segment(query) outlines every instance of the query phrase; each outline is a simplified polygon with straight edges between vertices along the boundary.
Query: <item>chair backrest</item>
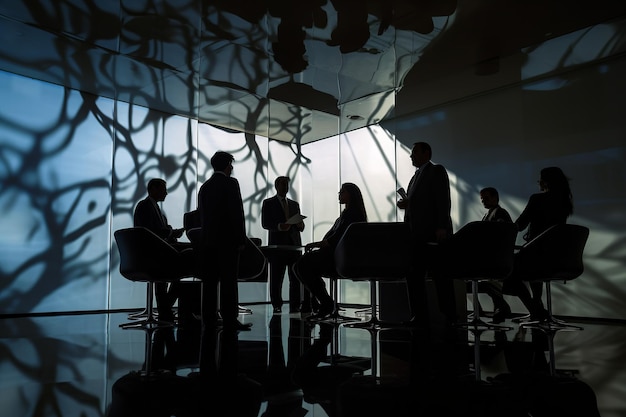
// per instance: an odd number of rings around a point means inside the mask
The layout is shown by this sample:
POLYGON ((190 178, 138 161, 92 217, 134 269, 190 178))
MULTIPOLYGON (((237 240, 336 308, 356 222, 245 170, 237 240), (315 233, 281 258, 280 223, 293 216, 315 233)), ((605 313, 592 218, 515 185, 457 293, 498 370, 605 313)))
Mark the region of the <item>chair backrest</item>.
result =
POLYGON ((531 281, 536 280, 555 280, 566 281, 579 277, 584 272, 583 254, 589 234, 589 229, 584 226, 572 224, 558 224, 548 229, 521 247, 515 257, 515 275, 523 280, 531 281))
POLYGON ((184 213, 183 218, 183 226, 185 230, 189 230, 193 228, 199 227, 201 226, 201 222, 199 212, 197 209, 189 212, 184 213))
POLYGON ((335 252, 336 269, 340 277, 356 280, 364 279, 396 280, 407 276, 409 266, 410 238, 408 226, 405 222, 358 222, 350 224, 337 245, 335 252))
POLYGON ((251 281, 255 280, 262 281, 267 281, 267 260, 256 241, 257 238, 248 238, 240 257, 238 279, 240 281, 251 281))
POLYGON ((182 258, 179 252, 173 247, 147 228, 141 227, 133 227, 114 231, 114 235, 120 256, 120 273, 126 278, 133 281, 172 281, 187 276, 184 271, 189 269, 182 266, 182 258))
POLYGON ((469 280, 502 280, 511 275, 514 263, 514 252, 517 229, 513 223, 501 222, 473 221, 463 226, 446 241, 437 248, 437 259, 432 268, 434 273, 449 278, 469 280))
POLYGON ((184 213, 183 218, 183 226, 185 230, 186 235, 190 242, 194 243, 200 239, 201 223, 199 212, 197 209, 189 212, 184 213))

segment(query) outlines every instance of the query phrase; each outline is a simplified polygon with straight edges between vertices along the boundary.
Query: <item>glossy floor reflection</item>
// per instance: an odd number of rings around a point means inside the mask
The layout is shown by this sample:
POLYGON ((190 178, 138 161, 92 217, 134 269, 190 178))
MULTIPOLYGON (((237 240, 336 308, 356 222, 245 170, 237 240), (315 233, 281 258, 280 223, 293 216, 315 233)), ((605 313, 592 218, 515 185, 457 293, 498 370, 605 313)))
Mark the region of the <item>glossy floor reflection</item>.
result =
MULTIPOLYGON (((253 305, 252 314, 240 316, 242 321, 254 323, 251 331, 235 333, 200 332, 199 323, 191 319, 177 327, 149 332, 119 328, 119 324, 128 321, 128 313, 96 314, 0 319, 0 392, 3 415, 10 416, 300 416, 377 416, 381 415, 468 416, 589 416, 617 417, 626 415, 626 326, 618 324, 582 323, 584 330, 558 332, 552 337, 540 331, 524 330, 512 323, 513 330, 502 332, 486 331, 480 335, 480 343, 467 331, 435 328, 430 336, 407 328, 365 329, 331 324, 309 323, 297 314, 272 315, 271 306, 253 305)), ((356 317, 355 310, 347 309, 343 315, 356 317)))

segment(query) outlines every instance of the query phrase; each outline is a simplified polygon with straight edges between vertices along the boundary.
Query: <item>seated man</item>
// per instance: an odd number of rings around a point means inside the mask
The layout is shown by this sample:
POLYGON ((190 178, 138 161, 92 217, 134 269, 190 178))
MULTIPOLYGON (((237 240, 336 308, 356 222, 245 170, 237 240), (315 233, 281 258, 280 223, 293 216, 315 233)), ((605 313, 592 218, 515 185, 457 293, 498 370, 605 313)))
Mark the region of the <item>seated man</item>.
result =
MULTIPOLYGON (((182 250, 191 248, 190 244, 183 243, 179 243, 177 239, 182 236, 184 229, 175 229, 168 223, 167 219, 158 206, 158 202, 164 201, 168 193, 165 180, 158 178, 154 178, 149 181, 147 187, 148 196, 137 203, 134 213, 134 227, 145 227, 153 232, 177 249, 182 250)), ((178 287, 177 283, 171 283, 168 290, 168 283, 157 283, 155 286, 155 294, 157 302, 157 310, 159 314, 159 319, 166 321, 173 321, 174 319, 172 308, 178 297, 178 287)))

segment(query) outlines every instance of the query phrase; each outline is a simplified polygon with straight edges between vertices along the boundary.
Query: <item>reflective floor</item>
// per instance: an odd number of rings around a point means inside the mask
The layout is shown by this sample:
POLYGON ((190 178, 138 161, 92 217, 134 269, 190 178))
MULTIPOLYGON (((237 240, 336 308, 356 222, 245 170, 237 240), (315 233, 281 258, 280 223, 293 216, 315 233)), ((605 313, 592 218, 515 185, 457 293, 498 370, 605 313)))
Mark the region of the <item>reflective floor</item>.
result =
MULTIPOLYGON (((273 315, 270 305, 251 305, 252 314, 241 315, 241 321, 254 323, 250 332, 201 332, 199 322, 192 317, 181 319, 178 327, 153 331, 122 329, 118 325, 128 321, 128 313, 96 314, 0 319, 0 391, 2 416, 346 416, 581 416, 626 417, 626 325, 584 322, 582 331, 560 331, 553 334, 524 328, 508 320, 511 331, 483 331, 478 338, 464 330, 435 326, 429 334, 404 327, 384 329, 350 327, 345 324, 307 322, 298 313, 273 315)), ((341 314, 364 321, 370 317, 350 307, 341 314)))

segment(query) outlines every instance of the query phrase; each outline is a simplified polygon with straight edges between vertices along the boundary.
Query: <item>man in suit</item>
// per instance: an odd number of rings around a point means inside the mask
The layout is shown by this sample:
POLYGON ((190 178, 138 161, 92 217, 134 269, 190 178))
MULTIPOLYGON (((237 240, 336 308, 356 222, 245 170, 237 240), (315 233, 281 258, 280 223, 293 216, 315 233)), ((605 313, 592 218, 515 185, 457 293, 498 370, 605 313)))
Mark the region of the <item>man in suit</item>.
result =
MULTIPOLYGON (((177 249, 182 250, 190 248, 190 246, 176 241, 182 236, 184 229, 174 229, 168 222, 166 217, 159 207, 158 203, 164 201, 168 193, 167 188, 166 181, 160 178, 154 178, 149 181, 147 185, 148 196, 144 199, 138 202, 134 211, 134 227, 145 227, 153 232, 177 249)), ((174 316, 171 309, 178 297, 178 287, 177 283, 171 283, 168 290, 168 283, 160 282, 155 284, 155 294, 157 302, 157 310, 159 314, 159 319, 166 321, 174 321, 174 316)))
MULTIPOLYGON (((415 142, 410 155, 412 163, 416 170, 408 185, 407 198, 401 198, 397 203, 398 208, 405 210, 404 221, 408 223, 413 244, 411 262, 411 272, 406 281, 412 325, 428 326, 430 322, 426 286, 426 275, 433 265, 431 263, 435 256, 433 243, 441 243, 452 235, 451 204, 449 178, 445 167, 439 164, 435 164, 431 161, 432 153, 431 146, 425 142, 415 142)), ((444 313, 449 322, 454 322, 456 318, 456 308, 452 281, 443 277, 433 277, 436 286, 440 310, 444 313)))
POLYGON ((201 233, 198 257, 200 276, 203 281, 202 306, 202 318, 204 326, 216 325, 218 314, 218 283, 219 285, 219 310, 222 315, 224 330, 249 330, 250 324, 243 324, 238 319, 239 312, 238 303, 238 272, 240 255, 245 246, 247 239, 242 198, 238 181, 232 176, 234 156, 226 152, 218 151, 212 157, 210 161, 214 171, 213 175, 200 187, 198 198, 198 208, 201 224, 201 233))
MULTIPOLYGON (((513 223, 512 219, 507 210, 500 206, 499 201, 499 194, 496 188, 492 187, 484 187, 479 193, 482 204, 488 210, 483 217, 482 221, 502 222, 513 223)), ((485 281, 478 284, 479 291, 483 292, 490 296, 493 302, 494 311, 492 319, 492 323, 502 323, 507 317, 511 315, 511 308, 503 297, 502 288, 502 283, 495 281, 485 281)))
MULTIPOLYGON (((301 221, 295 224, 287 224, 286 221, 292 216, 300 213, 299 203, 286 197, 289 187, 289 178, 285 176, 280 176, 275 179, 274 184, 276 195, 264 200, 262 204, 262 227, 268 231, 268 245, 282 245, 298 247, 302 245, 301 234, 305 227, 304 222, 301 221)), ((286 249, 273 251, 268 259, 270 263, 270 275, 269 279, 270 291, 270 298, 274 313, 280 313, 283 305, 282 291, 285 272, 287 269, 289 280, 289 302, 290 312, 311 312, 310 294, 306 289, 302 295, 303 287, 293 271, 292 267, 301 254, 301 250, 286 249)))

